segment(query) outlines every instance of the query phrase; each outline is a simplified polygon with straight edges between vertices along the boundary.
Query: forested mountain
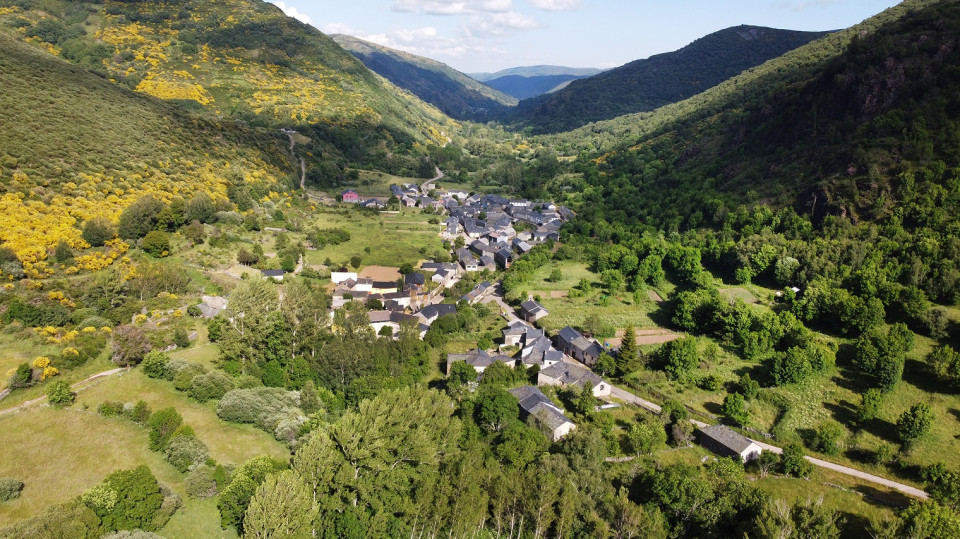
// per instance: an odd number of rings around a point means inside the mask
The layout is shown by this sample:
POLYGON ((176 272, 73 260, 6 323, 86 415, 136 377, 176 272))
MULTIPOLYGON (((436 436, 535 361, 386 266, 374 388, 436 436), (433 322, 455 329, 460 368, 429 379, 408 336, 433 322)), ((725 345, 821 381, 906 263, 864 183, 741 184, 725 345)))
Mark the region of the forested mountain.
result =
POLYGON ((853 222, 887 218, 911 211, 903 203, 920 197, 932 205, 939 187, 954 176, 960 112, 950 97, 960 91, 960 52, 954 42, 954 33, 960 22, 956 3, 919 1, 907 2, 853 28, 811 44, 730 81, 705 94, 646 116, 625 117, 611 122, 606 128, 635 124, 642 134, 639 139, 627 136, 620 148, 599 157, 597 169, 608 178, 630 173, 638 190, 650 194, 652 188, 677 204, 666 203, 658 196, 604 196, 610 204, 649 205, 637 214, 638 205, 626 211, 640 220, 656 215, 656 222, 694 225, 715 214, 719 204, 747 200, 791 207, 819 222, 827 215, 839 215, 853 222))
POLYGON ((396 85, 411 92, 450 116, 459 119, 474 118, 518 103, 516 99, 480 82, 440 62, 389 48, 346 35, 331 35, 332 39, 363 62, 368 68, 386 78, 396 85))
POLYGON ((748 26, 739 26, 719 31, 699 39, 679 50, 636 61, 585 79, 573 82, 565 88, 552 94, 522 101, 506 121, 518 127, 527 127, 536 132, 558 132, 577 128, 588 123, 642 111, 648 111, 698 94, 741 72, 823 36, 825 32, 803 32, 748 26))
POLYGON ((484 72, 474 73, 469 73, 468 75, 478 81, 485 82, 508 76, 535 77, 545 76, 568 75, 579 77, 591 76, 600 73, 602 70, 594 68, 575 68, 563 66, 541 65, 534 66, 525 66, 509 68, 491 73, 484 72))
POLYGON ((519 99, 527 99, 563 88, 572 81, 587 77, 587 75, 578 76, 574 75, 561 74, 559 75, 525 76, 517 75, 509 75, 492 79, 485 83, 490 86, 519 99))
POLYGON ((86 2, 22 0, 0 2, 0 30, 45 47, 49 52, 111 78, 137 91, 163 99, 187 101, 223 116, 256 125, 285 126, 297 125, 348 126, 354 131, 368 131, 379 140, 418 141, 441 140, 444 118, 440 112, 383 81, 321 32, 284 15, 275 5, 257 0, 227 0, 223 1, 183 0, 167 3, 131 1, 86 2))

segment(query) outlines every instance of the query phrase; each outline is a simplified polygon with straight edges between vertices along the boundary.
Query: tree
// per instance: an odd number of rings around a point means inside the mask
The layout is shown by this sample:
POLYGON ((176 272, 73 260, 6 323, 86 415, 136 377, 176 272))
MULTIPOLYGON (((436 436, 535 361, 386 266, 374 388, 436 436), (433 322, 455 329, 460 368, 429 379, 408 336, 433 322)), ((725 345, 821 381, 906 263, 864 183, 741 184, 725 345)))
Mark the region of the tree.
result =
POLYGON ((616 359, 605 352, 601 352, 596 361, 592 369, 603 378, 614 375, 617 371, 616 359))
POLYGON ((478 424, 490 432, 500 432, 507 424, 518 419, 519 415, 519 406, 517 400, 511 394, 501 387, 483 386, 477 397, 476 411, 478 424))
POLYGON ((621 377, 636 371, 640 367, 639 362, 639 348, 637 347, 635 329, 633 326, 626 326, 624 336, 617 354, 616 370, 616 374, 621 377))
POLYGON ((863 393, 861 402, 856 411, 857 420, 862 426, 876 418, 878 414, 883 401, 884 394, 879 388, 872 388, 863 393))
POLYGON ((59 380, 50 385, 47 392, 48 401, 54 406, 59 408, 72 405, 77 395, 73 393, 68 383, 62 380, 59 380))
POLYGON ((494 361, 491 365, 485 368, 482 374, 481 385, 500 385, 500 386, 512 384, 516 379, 516 371, 505 363, 500 361, 494 361))
POLYGON ((146 234, 141 241, 141 246, 143 250, 152 256, 157 257, 162 257, 167 255, 171 249, 169 235, 167 232, 154 230, 146 234))
POLYGON ((195 436, 189 435, 178 435, 171 438, 165 449, 165 459, 175 468, 182 473, 186 472, 205 462, 209 456, 209 451, 206 445, 199 439, 195 436))
POLYGON ((149 430, 149 448, 154 451, 158 451, 164 449, 173 435, 183 422, 183 418, 176 409, 171 407, 159 410, 153 413, 147 423, 147 427, 149 430))
POLYGON ((661 350, 664 366, 664 370, 669 374, 672 379, 683 382, 689 379, 689 376, 699 363, 698 349, 696 339, 688 336, 666 343, 661 350))
POLYGON ((222 490, 217 504, 221 517, 221 524, 222 528, 236 527, 238 534, 243 534, 245 514, 252 499, 260 485, 264 482, 269 475, 282 471, 288 467, 286 463, 266 456, 253 458, 242 465, 234 472, 228 485, 222 490))
POLYGON ((897 429, 898 435, 902 443, 906 446, 912 445, 929 431, 935 420, 935 416, 932 409, 928 403, 918 403, 913 406, 902 414, 897 421, 897 429))
POLYGON ((518 421, 512 421, 500 434, 497 445, 494 450, 496 455, 502 460, 519 469, 524 467, 535 460, 537 456, 547 448, 547 440, 539 430, 529 427, 518 421))
POLYGON ((61 239, 57 244, 55 248, 54 260, 59 264, 66 264, 74 259, 74 255, 69 245, 65 240, 61 239))
POLYGON ((840 444, 844 434, 843 427, 838 423, 834 421, 826 421, 817 426, 812 437, 811 442, 812 448, 825 454, 830 455, 838 455, 842 449, 840 444))
POLYGON ((140 363, 151 348, 149 341, 145 333, 141 328, 129 324, 117 327, 113 332, 112 357, 113 362, 121 366, 129 368, 140 363))
POLYGON ((133 470, 121 470, 108 475, 101 483, 85 492, 81 497, 84 504, 89 507, 100 517, 103 528, 109 531, 138 529, 148 531, 156 530, 156 515, 160 510, 164 498, 157 481, 147 466, 140 466, 133 470))
POLYGON ((760 387, 758 382, 752 379, 748 373, 744 373, 739 380, 739 384, 742 393, 747 401, 752 401, 759 395, 760 387))
POLYGON ((726 396, 723 403, 723 413, 736 424, 742 426, 747 424, 749 420, 749 411, 747 408, 745 399, 740 393, 731 393, 726 396))
POLYGON ((812 464, 805 459, 802 446, 794 441, 784 446, 780 459, 781 469, 785 474, 800 478, 809 476, 812 471, 812 464))
POLYGON ((151 196, 147 195, 140 198, 131 205, 124 209, 119 218, 117 230, 121 238, 133 240, 143 237, 149 232, 156 229, 161 212, 164 208, 164 204, 151 196))
POLYGON ((666 443, 667 439, 666 432, 662 423, 643 416, 631 426, 627 434, 627 439, 630 450, 638 456, 652 453, 653 449, 666 443))
POLYGON ((777 353, 771 360, 771 375, 775 385, 780 386, 799 383, 807 379, 812 374, 813 370, 806 351, 804 348, 798 346, 792 347, 785 352, 777 353))
POLYGON ((93 247, 101 247, 108 241, 116 237, 116 230, 110 221, 104 217, 97 217, 90 220, 86 221, 82 230, 82 238, 93 247))
POLYGON ((276 537, 309 539, 313 537, 313 522, 316 510, 313 500, 313 495, 299 476, 293 470, 287 470, 277 474, 271 475, 258 487, 247 508, 244 519, 245 537, 267 539, 276 537))
POLYGON ((581 416, 588 417, 594 412, 599 401, 593 394, 591 384, 585 383, 580 388, 573 402, 573 411, 581 416))
POLYGON ((560 282, 563 278, 562 271, 558 268, 554 268, 548 276, 547 281, 555 283, 560 282))
POLYGON ((215 220, 216 208, 213 202, 207 194, 201 191, 196 194, 187 202, 185 216, 187 221, 198 221, 205 224, 211 223, 215 220))
POLYGON ((762 451, 756 462, 762 478, 764 478, 776 467, 780 460, 779 455, 770 451, 762 451))
POLYGON ((322 405, 320 401, 318 392, 313 380, 308 380, 302 387, 300 390, 300 408, 308 415, 313 413, 321 409, 322 405))

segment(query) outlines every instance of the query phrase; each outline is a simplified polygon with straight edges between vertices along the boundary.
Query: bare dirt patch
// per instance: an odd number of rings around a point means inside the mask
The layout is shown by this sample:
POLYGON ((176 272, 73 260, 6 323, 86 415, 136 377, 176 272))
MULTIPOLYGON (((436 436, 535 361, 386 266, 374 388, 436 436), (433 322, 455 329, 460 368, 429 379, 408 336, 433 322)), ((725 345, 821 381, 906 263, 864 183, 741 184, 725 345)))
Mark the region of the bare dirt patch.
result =
MULTIPOLYGON (((637 345, 643 345, 660 344, 672 341, 682 336, 669 330, 655 328, 653 329, 639 329, 635 330, 635 337, 637 345)), ((615 337, 604 341, 612 347, 619 347, 622 342, 622 338, 624 334, 624 330, 618 330, 615 337)))
POLYGON ((655 303, 660 304, 664 302, 664 300, 657 292, 652 290, 648 290, 647 293, 649 299, 655 303))
POLYGON ((531 291, 530 294, 532 296, 549 297, 553 299, 559 299, 568 297, 570 291, 564 290, 554 290, 550 291, 531 291))
POLYGON ((400 273, 399 268, 395 267, 375 266, 366 266, 360 271, 359 276, 363 278, 370 278, 376 281, 395 281, 403 277, 400 273))

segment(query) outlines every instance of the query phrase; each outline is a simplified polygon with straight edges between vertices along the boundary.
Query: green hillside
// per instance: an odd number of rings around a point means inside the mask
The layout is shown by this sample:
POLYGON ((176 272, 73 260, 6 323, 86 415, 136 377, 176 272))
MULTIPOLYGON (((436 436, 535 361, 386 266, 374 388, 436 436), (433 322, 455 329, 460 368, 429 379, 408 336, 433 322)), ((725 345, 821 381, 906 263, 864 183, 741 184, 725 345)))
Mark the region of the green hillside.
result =
POLYGON ((190 101, 222 116, 258 125, 289 126, 322 124, 377 132, 381 138, 425 142, 442 140, 444 117, 435 109, 384 82, 319 31, 284 15, 275 5, 258 0, 227 0, 215 2, 187 0, 165 3, 130 1, 81 2, 25 0, 0 2, 0 29, 144 93, 163 99, 190 101))
POLYGON ((905 3, 861 25, 812 44, 736 78, 699 97, 644 116, 625 117, 608 123, 606 128, 627 130, 620 149, 600 157, 598 169, 608 175, 633 174, 641 190, 664 189, 677 204, 649 203, 647 197, 612 197, 619 204, 648 206, 638 217, 649 215, 661 223, 684 221, 695 207, 706 214, 721 198, 731 203, 763 201, 793 207, 819 221, 828 214, 842 215, 854 221, 887 217, 899 209, 898 201, 914 196, 914 191, 947 181, 957 163, 956 147, 958 111, 949 98, 960 90, 956 74, 960 66, 960 57, 952 41, 957 22, 957 4, 917 1, 905 3), (641 131, 639 140, 628 133, 641 131))
POLYGON ((440 62, 389 48, 346 35, 332 35, 332 39, 363 62, 368 68, 386 78, 394 84, 411 92, 454 118, 468 119, 517 104, 517 99, 479 82, 440 62))
POLYGON ((585 79, 575 81, 560 91, 521 102, 517 109, 509 112, 506 121, 520 127, 527 127, 536 132, 560 132, 576 128, 592 122, 614 118, 626 114, 652 110, 696 95, 742 72, 823 36, 824 32, 803 32, 748 26, 739 26, 719 31, 699 39, 679 50, 636 61, 585 79))
POLYGON ((113 218, 126 206, 142 195, 151 194, 164 201, 206 190, 214 200, 226 201, 227 185, 237 183, 254 187, 264 194, 282 184, 294 170, 285 149, 286 137, 271 129, 242 127, 232 122, 223 122, 126 89, 41 51, 0 34, 0 125, 0 205, 5 223, 0 229, 0 240, 18 254, 31 275, 43 274, 47 250, 63 238, 76 248, 84 244, 76 224, 98 215, 113 218))

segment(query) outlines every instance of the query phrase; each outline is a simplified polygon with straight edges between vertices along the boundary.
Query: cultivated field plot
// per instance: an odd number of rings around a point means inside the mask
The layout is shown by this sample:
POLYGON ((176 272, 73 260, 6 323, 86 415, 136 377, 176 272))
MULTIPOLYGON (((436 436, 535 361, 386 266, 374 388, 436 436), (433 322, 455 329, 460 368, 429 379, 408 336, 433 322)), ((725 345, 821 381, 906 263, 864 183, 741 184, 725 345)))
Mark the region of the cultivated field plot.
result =
MULTIPOLYGON (((427 180, 421 178, 417 178, 396 176, 381 172, 373 171, 359 170, 359 180, 355 182, 349 182, 345 184, 341 191, 348 188, 354 190, 362 197, 388 197, 393 196, 389 185, 394 184, 400 186, 407 184, 415 184, 419 186, 427 180)), ((339 191, 329 191, 331 196, 337 195, 339 191)))
POLYGON ((372 265, 363 267, 359 273, 359 277, 372 279, 376 281, 396 281, 402 278, 402 275, 397 267, 376 266, 372 265))
POLYGON ((330 245, 321 249, 308 251, 305 262, 310 265, 321 264, 328 258, 335 264, 345 264, 354 256, 361 256, 363 265, 397 266, 407 261, 415 265, 421 260, 432 257, 436 251, 444 251, 439 237, 440 225, 429 224, 428 219, 433 216, 423 214, 417 209, 406 209, 400 214, 367 214, 350 210, 344 214, 319 210, 311 217, 308 227, 324 228, 343 228, 350 232, 351 239, 339 245, 330 245))

